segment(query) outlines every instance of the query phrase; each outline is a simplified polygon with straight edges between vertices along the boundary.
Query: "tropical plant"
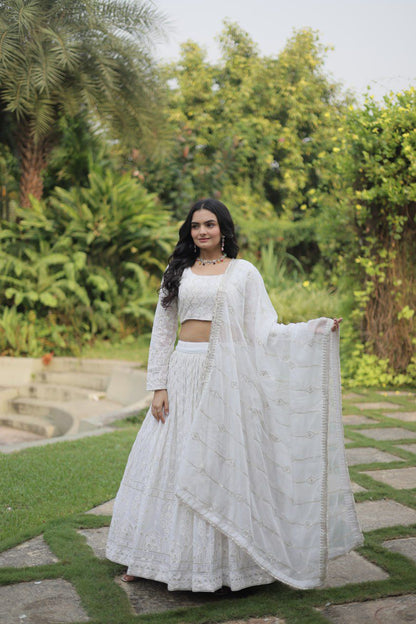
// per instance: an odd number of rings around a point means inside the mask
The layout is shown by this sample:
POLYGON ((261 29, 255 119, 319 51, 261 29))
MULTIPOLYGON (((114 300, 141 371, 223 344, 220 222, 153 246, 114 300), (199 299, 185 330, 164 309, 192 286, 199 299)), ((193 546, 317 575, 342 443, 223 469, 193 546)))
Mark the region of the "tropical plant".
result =
POLYGON ((48 163, 53 146, 58 142, 61 131, 58 121, 63 112, 70 116, 75 116, 85 109, 92 113, 102 126, 109 127, 115 135, 135 144, 153 141, 161 121, 160 108, 157 104, 159 91, 157 73, 149 52, 151 39, 160 34, 163 18, 150 2, 133 3, 126 0, 81 0, 74 2, 63 0, 0 0, 0 115, 9 125, 13 125, 17 138, 15 145, 21 164, 20 190, 22 206, 29 206, 29 194, 40 199, 43 188, 42 172, 48 163))
POLYGON ((39 357, 52 350, 56 353, 79 355, 80 349, 79 333, 70 332, 66 326, 57 324, 53 315, 49 314, 47 318, 38 319, 34 311, 27 313, 18 312, 15 306, 10 308, 5 307, 0 318, 0 354, 11 356, 24 356, 39 357))
POLYGON ((87 186, 90 163, 98 160, 102 163, 114 168, 114 160, 106 150, 107 143, 104 136, 99 132, 98 128, 94 129, 91 125, 88 113, 84 110, 78 115, 73 117, 66 115, 61 115, 57 121, 59 140, 51 151, 48 164, 42 175, 43 180, 44 196, 48 197, 56 186, 67 189, 76 186, 87 186))
POLYGON ((271 300, 278 314, 279 322, 288 323, 306 321, 314 318, 340 316, 342 303, 339 295, 334 289, 309 280, 299 260, 280 247, 275 245, 270 241, 267 246, 262 247, 258 256, 248 256, 258 268, 263 278, 271 300))
POLYGON ((134 179, 93 165, 87 188, 56 189, 48 200, 33 200, 31 209, 18 208, 18 222, 2 222, 0 229, 0 306, 14 309, 18 315, 34 313, 38 324, 48 320, 52 335, 44 335, 45 341, 54 342, 54 336, 60 336, 54 348, 68 349, 71 341, 77 346, 98 336, 109 337, 115 334, 125 335, 131 332, 148 331, 151 326, 160 278, 176 235, 176 228, 169 225, 169 213, 134 179), (67 327, 67 336, 61 329, 67 327))
POLYGON ((49 213, 53 218, 56 230, 61 233, 65 232, 71 239, 71 246, 88 254, 88 263, 110 268, 119 280, 125 278, 120 269, 123 262, 133 262, 150 271, 159 274, 166 267, 166 260, 170 252, 174 231, 169 223, 169 211, 159 203, 154 195, 148 193, 140 183, 128 174, 119 174, 99 162, 90 164, 87 187, 73 187, 68 190, 56 188, 49 201, 51 208, 49 213))

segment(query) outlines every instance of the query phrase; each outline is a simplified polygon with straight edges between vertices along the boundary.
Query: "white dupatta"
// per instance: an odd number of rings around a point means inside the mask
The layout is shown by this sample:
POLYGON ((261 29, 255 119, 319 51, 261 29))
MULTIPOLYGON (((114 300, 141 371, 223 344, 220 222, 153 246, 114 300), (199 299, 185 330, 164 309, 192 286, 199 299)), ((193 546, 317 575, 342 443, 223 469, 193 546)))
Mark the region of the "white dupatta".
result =
POLYGON ((246 260, 231 260, 218 290, 200 400, 180 463, 177 494, 182 501, 248 553, 256 563, 277 579, 300 589, 314 588, 324 582, 328 559, 342 555, 362 543, 362 536, 358 523, 345 459, 341 411, 339 353, 339 332, 331 332, 332 320, 323 318, 289 325, 278 324, 276 315, 258 270, 246 260))

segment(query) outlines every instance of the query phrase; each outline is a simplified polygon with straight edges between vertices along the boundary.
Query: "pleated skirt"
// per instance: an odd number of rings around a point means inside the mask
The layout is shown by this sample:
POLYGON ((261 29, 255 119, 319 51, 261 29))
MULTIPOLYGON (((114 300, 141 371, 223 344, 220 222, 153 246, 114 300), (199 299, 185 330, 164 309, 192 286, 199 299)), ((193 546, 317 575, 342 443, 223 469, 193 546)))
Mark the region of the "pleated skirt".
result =
POLYGON ((167 387, 169 403, 169 413, 164 424, 155 419, 149 410, 133 445, 116 499, 108 538, 106 555, 109 560, 126 565, 128 574, 166 583, 169 590, 187 590, 203 592, 213 592, 225 585, 235 592, 246 587, 270 583, 276 580, 257 565, 249 555, 228 538, 183 504, 175 494, 177 473, 201 390, 201 380, 208 343, 179 343, 170 360, 167 387))

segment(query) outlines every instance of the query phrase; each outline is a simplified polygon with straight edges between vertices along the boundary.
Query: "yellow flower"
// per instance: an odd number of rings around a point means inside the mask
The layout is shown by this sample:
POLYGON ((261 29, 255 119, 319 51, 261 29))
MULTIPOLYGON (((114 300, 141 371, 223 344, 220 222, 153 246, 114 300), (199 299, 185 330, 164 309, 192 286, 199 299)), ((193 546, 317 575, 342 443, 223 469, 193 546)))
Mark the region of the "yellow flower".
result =
POLYGON ((305 210, 307 209, 307 205, 306 204, 302 204, 300 207, 301 210, 305 210))
POLYGON ((334 147, 333 150, 333 152, 339 152, 340 150, 340 148, 336 147, 334 147))
POLYGON ((306 288, 309 287, 310 282, 307 280, 305 280, 302 284, 302 286, 306 288))

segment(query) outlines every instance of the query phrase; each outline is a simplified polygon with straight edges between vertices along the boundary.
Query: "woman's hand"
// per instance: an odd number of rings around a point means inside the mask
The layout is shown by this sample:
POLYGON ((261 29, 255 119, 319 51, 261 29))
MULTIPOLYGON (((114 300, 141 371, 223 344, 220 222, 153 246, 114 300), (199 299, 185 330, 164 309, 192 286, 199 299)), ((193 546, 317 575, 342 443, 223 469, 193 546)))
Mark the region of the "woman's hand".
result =
POLYGON ((341 323, 343 319, 341 318, 334 318, 333 320, 334 322, 332 327, 332 331, 335 331, 339 329, 340 323, 341 323))
POLYGON ((155 390, 151 406, 151 411, 156 420, 165 423, 165 417, 168 416, 169 411, 168 396, 167 389, 155 390))

